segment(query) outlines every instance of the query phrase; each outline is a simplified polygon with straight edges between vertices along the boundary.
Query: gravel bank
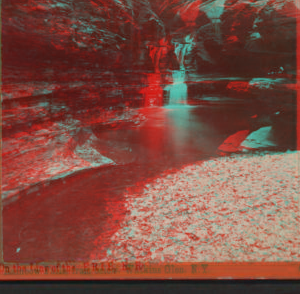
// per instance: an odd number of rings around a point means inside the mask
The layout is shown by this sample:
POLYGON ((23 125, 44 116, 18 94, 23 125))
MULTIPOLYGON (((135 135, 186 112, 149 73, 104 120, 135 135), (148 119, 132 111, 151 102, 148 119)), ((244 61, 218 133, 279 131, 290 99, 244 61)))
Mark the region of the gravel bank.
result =
MULTIPOLYGON (((166 173, 147 185, 141 194, 127 192, 126 196, 129 213, 120 229, 112 238, 112 244, 107 253, 107 259, 117 260, 162 261, 186 262, 193 261, 300 261, 299 196, 299 152, 287 152, 285 153, 262 153, 258 154, 223 157, 187 166, 173 174, 166 173)), ((90 258, 97 260, 97 247, 90 258)))

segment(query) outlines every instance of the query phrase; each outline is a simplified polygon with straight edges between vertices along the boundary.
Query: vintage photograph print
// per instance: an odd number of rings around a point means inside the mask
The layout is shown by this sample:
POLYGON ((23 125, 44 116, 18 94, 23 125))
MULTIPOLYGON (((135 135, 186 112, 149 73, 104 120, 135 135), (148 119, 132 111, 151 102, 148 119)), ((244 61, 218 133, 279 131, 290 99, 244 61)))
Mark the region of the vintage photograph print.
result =
POLYGON ((124 279, 289 278, 300 279, 300 233, 299 144, 297 140, 297 91, 299 87, 297 60, 297 26, 300 4, 297 0, 2 0, 1 7, 2 82, 1 97, 2 116, 1 249, 0 279, 124 279))

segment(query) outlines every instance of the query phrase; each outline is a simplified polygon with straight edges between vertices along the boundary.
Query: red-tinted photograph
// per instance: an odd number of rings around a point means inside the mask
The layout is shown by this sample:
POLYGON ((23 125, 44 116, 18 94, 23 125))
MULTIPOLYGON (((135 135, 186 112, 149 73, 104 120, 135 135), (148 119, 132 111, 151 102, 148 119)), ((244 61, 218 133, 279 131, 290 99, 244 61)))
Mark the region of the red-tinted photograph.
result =
POLYGON ((300 276, 299 145, 297 141, 297 93, 299 87, 297 63, 297 21, 300 5, 297 0, 3 0, 1 6, 2 83, 1 90, 2 124, 1 198, 2 204, 2 278, 18 275, 77 274, 121 277, 123 272, 129 277, 199 277, 215 267, 214 278, 247 275, 247 267, 254 263, 260 270, 259 277, 266 277, 271 266, 297 265, 292 271, 278 270, 277 275, 300 276), (230 265, 240 264, 244 269, 231 272, 230 265))

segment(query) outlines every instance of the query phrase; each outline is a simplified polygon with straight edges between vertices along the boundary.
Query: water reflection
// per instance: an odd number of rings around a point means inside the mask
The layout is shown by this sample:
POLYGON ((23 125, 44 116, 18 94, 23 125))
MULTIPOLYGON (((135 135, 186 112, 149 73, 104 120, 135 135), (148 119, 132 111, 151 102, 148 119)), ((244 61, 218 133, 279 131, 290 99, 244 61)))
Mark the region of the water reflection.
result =
POLYGON ((161 75, 158 73, 148 73, 147 76, 147 80, 145 84, 148 86, 144 88, 140 91, 144 96, 144 105, 145 107, 158 106, 162 106, 163 104, 163 90, 161 84, 161 75))
POLYGON ((173 71, 172 76, 173 80, 173 84, 169 85, 165 89, 169 94, 169 105, 178 105, 187 104, 187 86, 185 82, 185 71, 173 71))
POLYGON ((155 72, 158 73, 160 72, 160 63, 162 59, 166 58, 167 54, 170 49, 168 40, 165 38, 161 38, 157 44, 152 44, 148 45, 149 47, 149 54, 152 60, 152 62, 154 66, 155 72))

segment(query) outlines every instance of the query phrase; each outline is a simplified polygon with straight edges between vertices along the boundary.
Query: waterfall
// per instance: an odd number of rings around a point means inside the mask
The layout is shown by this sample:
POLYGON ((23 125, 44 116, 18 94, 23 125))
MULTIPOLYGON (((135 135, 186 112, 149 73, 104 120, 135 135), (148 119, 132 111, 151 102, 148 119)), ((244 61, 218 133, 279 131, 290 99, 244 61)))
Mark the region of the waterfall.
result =
POLYGON ((179 43, 175 43, 175 53, 177 57, 180 66, 180 70, 185 70, 185 63, 184 65, 185 57, 186 55, 191 52, 193 45, 193 37, 190 36, 192 35, 188 35, 185 37, 185 41, 183 44, 179 43))
POLYGON ((221 42, 221 33, 220 26, 221 22, 220 18, 223 13, 225 8, 225 4, 226 0, 217 0, 213 1, 208 1, 207 3, 202 5, 200 9, 205 12, 207 16, 211 21, 214 27, 215 31, 216 38, 221 42))
POLYGON ((173 84, 169 85, 164 89, 169 92, 169 105, 183 105, 187 104, 187 86, 185 82, 185 71, 173 71, 172 76, 173 80, 173 84))
POLYGON ((211 19, 212 23, 214 27, 215 35, 217 40, 221 45, 222 40, 221 29, 221 20, 218 18, 213 18, 215 19, 211 19))

